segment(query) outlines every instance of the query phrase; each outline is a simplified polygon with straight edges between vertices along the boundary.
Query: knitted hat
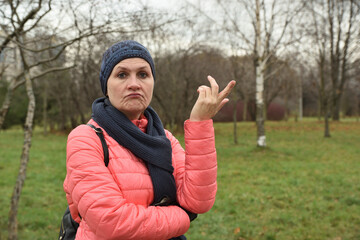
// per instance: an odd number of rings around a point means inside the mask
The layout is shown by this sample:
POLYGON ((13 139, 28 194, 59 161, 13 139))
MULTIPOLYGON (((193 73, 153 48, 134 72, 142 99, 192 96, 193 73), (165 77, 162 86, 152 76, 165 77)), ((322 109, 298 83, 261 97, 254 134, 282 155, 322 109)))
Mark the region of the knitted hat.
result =
POLYGON ((115 44, 106 50, 103 56, 101 65, 100 76, 100 81, 102 90, 105 96, 107 93, 107 82, 110 75, 114 67, 121 61, 128 58, 141 58, 147 61, 151 68, 152 74, 155 81, 155 68, 153 60, 148 50, 144 46, 137 42, 132 40, 125 40, 127 41, 122 41, 115 44))

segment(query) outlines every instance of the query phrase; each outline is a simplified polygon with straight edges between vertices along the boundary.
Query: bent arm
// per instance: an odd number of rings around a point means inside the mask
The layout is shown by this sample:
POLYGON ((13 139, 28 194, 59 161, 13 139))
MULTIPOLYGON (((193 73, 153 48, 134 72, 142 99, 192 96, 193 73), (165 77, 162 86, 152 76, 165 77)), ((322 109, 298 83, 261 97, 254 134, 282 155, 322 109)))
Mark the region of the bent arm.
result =
POLYGON ((217 189, 217 185, 216 181, 217 175, 217 164, 214 133, 212 117, 230 100, 227 97, 230 93, 236 82, 232 80, 227 85, 220 93, 219 87, 215 79, 208 75, 210 87, 203 85, 198 88, 199 96, 193 107, 190 116, 190 120, 185 121, 185 160, 181 147, 178 143, 173 146, 173 151, 176 155, 176 159, 177 168, 175 173, 177 182, 177 195, 179 204, 188 210, 195 213, 202 213, 208 211, 213 206, 217 189))
POLYGON ((177 196, 179 204, 186 209, 195 213, 203 213, 209 211, 214 204, 217 188, 217 159, 215 145, 215 141, 213 125, 213 121, 211 120, 200 121, 196 122, 187 120, 184 128, 185 132, 184 136, 185 140, 185 152, 177 140, 172 139, 173 145, 173 150, 175 166, 175 176, 177 187, 177 196))

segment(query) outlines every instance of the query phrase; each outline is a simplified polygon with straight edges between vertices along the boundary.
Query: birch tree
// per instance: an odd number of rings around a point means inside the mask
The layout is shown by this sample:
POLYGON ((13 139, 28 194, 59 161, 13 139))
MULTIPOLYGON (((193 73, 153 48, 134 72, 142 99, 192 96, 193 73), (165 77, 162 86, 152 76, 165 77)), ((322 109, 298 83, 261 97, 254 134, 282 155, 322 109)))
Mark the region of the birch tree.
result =
MULTIPOLYGON (((5 34, 5 36, 0 46, 0 50, 1 52, 12 43, 19 50, 22 68, 16 76, 12 78, 2 107, 0 123, 2 124, 10 105, 13 92, 20 85, 25 84, 28 100, 29 100, 26 118, 24 126, 24 142, 20 162, 19 172, 11 199, 11 203, 9 215, 8 230, 8 239, 17 239, 17 216, 19 200, 26 177, 27 166, 29 159, 29 154, 31 146, 33 123, 36 103, 33 88, 33 79, 43 75, 51 71, 64 70, 57 68, 49 69, 43 72, 35 71, 35 73, 30 73, 31 70, 44 63, 53 60, 51 59, 41 59, 35 62, 29 63, 25 53, 25 51, 31 51, 28 44, 26 37, 51 10, 51 0, 46 3, 40 0, 36 3, 29 2, 27 6, 29 10, 24 12, 23 11, 24 5, 23 7, 19 1, 6 1, 7 5, 1 12, 12 28, 3 27, 2 29, 5 34)), ((65 48, 63 46, 56 58, 62 53, 65 48)))
POLYGON ((266 66, 266 63, 270 55, 266 56, 264 51, 262 47, 261 26, 260 11, 260 1, 256 0, 256 6, 255 13, 256 17, 255 24, 255 33, 254 58, 254 62, 256 77, 256 114, 257 136, 257 145, 260 147, 266 147, 266 140, 264 122, 264 74, 266 66))
POLYGON ((291 23, 301 10, 303 6, 301 3, 288 1, 270 0, 267 1, 263 0, 238 0, 236 1, 217 1, 226 14, 226 18, 224 21, 224 25, 227 31, 232 33, 234 39, 238 40, 240 48, 239 51, 248 53, 253 56, 253 60, 256 79, 256 114, 257 136, 257 146, 262 147, 266 147, 265 121, 266 105, 266 100, 265 96, 267 89, 264 87, 272 83, 266 84, 267 81, 272 81, 271 76, 276 72, 281 70, 278 68, 272 68, 270 71, 271 58, 276 58, 290 45, 297 40, 290 30, 291 23), (245 12, 240 10, 245 8, 245 12), (245 23, 250 21, 250 25, 245 23))
POLYGON ((26 118, 24 126, 24 142, 20 162, 19 172, 14 189, 11 199, 11 205, 9 215, 9 224, 8 233, 9 231, 8 239, 13 240, 17 239, 17 218, 18 206, 21 193, 26 177, 26 172, 29 159, 29 154, 31 146, 33 123, 34 116, 36 103, 34 94, 32 80, 29 72, 29 68, 24 56, 23 50, 20 50, 21 57, 24 69, 24 75, 26 88, 26 92, 29 100, 26 118))

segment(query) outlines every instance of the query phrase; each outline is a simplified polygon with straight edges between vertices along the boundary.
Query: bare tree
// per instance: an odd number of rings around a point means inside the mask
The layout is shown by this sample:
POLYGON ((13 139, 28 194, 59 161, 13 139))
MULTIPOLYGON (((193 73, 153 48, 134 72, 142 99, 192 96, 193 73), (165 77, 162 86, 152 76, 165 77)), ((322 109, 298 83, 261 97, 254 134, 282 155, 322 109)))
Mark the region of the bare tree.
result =
MULTIPOLYGON (((22 67, 23 67, 20 73, 11 80, 1 113, 1 124, 2 124, 10 105, 13 91, 20 85, 25 83, 27 94, 29 101, 26 119, 24 127, 24 143, 21 158, 19 172, 12 196, 9 217, 8 229, 9 231, 8 239, 17 239, 17 219, 18 205, 23 186, 26 178, 26 171, 29 158, 29 153, 31 145, 32 132, 35 109, 35 98, 33 89, 32 76, 38 77, 52 71, 59 70, 57 68, 40 72, 36 70, 36 67, 44 63, 53 60, 51 59, 42 59, 36 62, 29 63, 29 61, 26 56, 25 51, 31 50, 25 45, 32 46, 27 44, 27 34, 38 25, 38 23, 51 11, 51 0, 46 3, 39 1, 33 4, 29 3, 29 11, 24 13, 22 11, 23 5, 22 7, 18 1, 7 1, 8 8, 1 11, 6 20, 11 24, 12 31, 5 27, 2 29, 5 36, 0 47, 0 51, 3 51, 10 43, 14 43, 18 47, 20 55, 22 67), (35 69, 35 73, 31 74, 31 69, 35 69), (9 13, 9 17, 5 15, 9 13)), ((63 48, 56 57, 58 57, 64 49, 63 48)))
POLYGON ((350 64, 353 59, 353 54, 359 49, 356 49, 356 36, 354 36, 360 29, 358 23, 360 19, 360 7, 357 5, 355 0, 340 1, 336 0, 327 0, 326 6, 327 10, 327 20, 324 27, 329 30, 328 31, 331 71, 332 93, 332 116, 333 120, 340 120, 340 102, 344 89, 345 84, 348 80, 348 72, 350 64))
POLYGON ((248 106, 250 101, 254 100, 255 92, 254 93, 255 85, 255 75, 253 69, 254 68, 252 59, 253 60, 252 56, 236 56, 234 52, 234 55, 229 58, 230 65, 230 69, 229 71, 231 74, 230 78, 236 79, 237 83, 233 91, 234 93, 232 99, 234 103, 233 118, 234 132, 233 130, 234 136, 234 143, 237 144, 237 121, 238 121, 237 117, 238 101, 242 101, 243 105, 242 118, 243 121, 246 121, 248 117, 248 106))
POLYGON ((271 80, 271 76, 279 70, 279 68, 271 67, 271 59, 277 58, 280 51, 284 50, 289 45, 296 41, 291 33, 290 25, 295 17, 302 10, 302 4, 286 1, 280 1, 274 0, 270 1, 258 0, 253 1, 245 0, 240 0, 233 2, 216 1, 224 11, 226 18, 224 25, 228 32, 232 33, 234 39, 239 40, 240 50, 250 53, 249 55, 253 56, 253 60, 256 79, 256 112, 257 134, 257 145, 260 147, 266 147, 265 127, 264 126, 266 109, 266 99, 272 98, 267 91, 266 86, 272 84, 271 80), (244 24, 244 16, 252 24, 248 25, 244 24), (245 9, 245 12, 239 12, 238 9, 245 9), (235 6, 242 6, 238 8, 235 6))
POLYGON ((29 71, 28 65, 25 59, 24 54, 22 50, 20 50, 22 61, 24 68, 24 73, 26 89, 27 95, 29 100, 27 114, 25 123, 24 128, 24 141, 23 148, 21 156, 19 172, 17 179, 12 196, 11 201, 11 205, 9 215, 9 226, 8 230, 9 232, 8 239, 17 239, 17 217, 18 205, 22 189, 26 178, 26 174, 27 166, 29 159, 29 155, 31 144, 33 124, 34 115, 35 111, 35 98, 33 88, 32 80, 29 71))
POLYGON ((307 46, 309 50, 305 51, 306 61, 316 63, 318 80, 315 82, 318 89, 320 112, 324 119, 325 126, 324 133, 324 137, 330 137, 329 122, 329 117, 332 116, 334 120, 339 120, 340 106, 340 102, 344 89, 345 85, 349 78, 349 71, 352 64, 358 57, 359 50, 357 46, 355 32, 359 31, 358 24, 354 23, 359 20, 359 6, 356 1, 350 0, 345 1, 321 0, 305 1, 308 16, 304 22, 302 30, 306 33, 306 38, 304 38, 303 46, 307 46))
POLYGON ((326 36, 327 36, 326 28, 324 30, 323 25, 326 21, 326 17, 323 15, 326 10, 324 5, 319 5, 322 7, 317 6, 315 1, 311 1, 307 9, 309 10, 312 22, 313 28, 306 28, 305 31, 307 36, 310 36, 311 40, 311 44, 312 50, 307 52, 315 61, 316 65, 315 74, 314 85, 317 86, 318 92, 320 111, 321 114, 324 118, 324 137, 330 137, 329 123, 330 111, 329 100, 330 102, 330 72, 331 70, 329 58, 330 54, 328 50, 329 40, 326 36), (315 51, 313 50, 315 47, 315 51))

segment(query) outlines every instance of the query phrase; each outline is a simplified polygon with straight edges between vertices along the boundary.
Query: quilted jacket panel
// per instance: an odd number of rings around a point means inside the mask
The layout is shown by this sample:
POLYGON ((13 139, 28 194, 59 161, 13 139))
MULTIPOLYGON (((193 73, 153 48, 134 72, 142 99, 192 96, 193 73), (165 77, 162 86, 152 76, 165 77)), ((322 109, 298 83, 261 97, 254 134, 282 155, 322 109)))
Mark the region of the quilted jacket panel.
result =
MULTIPOLYGON (((64 188, 72 216, 77 221, 81 223, 75 240, 94 239, 167 239, 182 235, 188 230, 190 223, 188 216, 180 207, 174 206, 160 207, 150 206, 153 200, 153 189, 150 176, 144 162, 118 143, 104 131, 104 135, 109 149, 109 164, 107 168, 104 164, 102 146, 99 138, 89 126, 80 125, 69 134, 67 145, 67 174, 64 183, 64 188), (83 217, 80 220, 79 214, 83 217)), ((217 187, 216 181, 217 167, 214 133, 212 120, 197 122, 192 122, 188 120, 185 124, 185 152, 178 141, 170 132, 166 130, 166 135, 171 142, 172 148, 172 158, 177 191, 177 196, 179 204, 186 209, 195 213, 203 213, 209 210, 214 204, 217 187)), ((91 120, 88 122, 99 128, 95 121, 91 120)))

